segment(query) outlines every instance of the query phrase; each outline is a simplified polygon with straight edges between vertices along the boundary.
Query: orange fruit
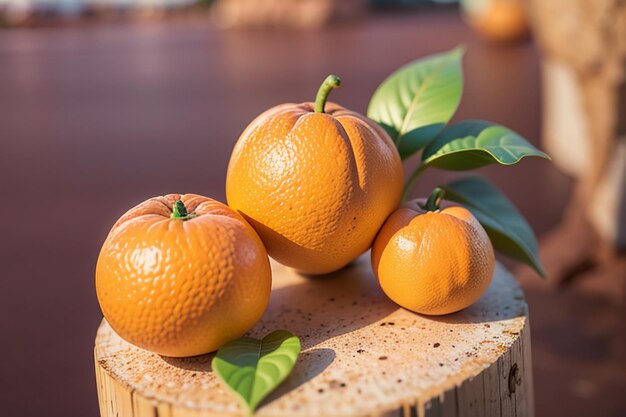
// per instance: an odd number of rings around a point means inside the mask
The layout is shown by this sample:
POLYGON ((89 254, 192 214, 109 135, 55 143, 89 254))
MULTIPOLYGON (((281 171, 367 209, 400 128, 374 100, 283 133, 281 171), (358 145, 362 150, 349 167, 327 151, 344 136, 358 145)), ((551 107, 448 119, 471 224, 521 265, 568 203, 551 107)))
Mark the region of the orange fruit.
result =
POLYGON ((234 148, 228 169, 226 187, 228 204, 242 214, 258 232, 270 255, 280 262, 305 273, 316 274, 329 273, 345 266, 369 248, 377 232, 387 217, 399 205, 403 184, 403 170, 400 158, 393 142, 384 130, 364 116, 333 103, 325 105, 328 92, 341 84, 337 76, 329 76, 321 87, 315 103, 285 104, 273 108, 260 115, 245 129, 234 148))
POLYGON ((441 189, 436 189, 426 204, 426 209, 421 208, 415 200, 394 212, 385 223, 376 239, 372 249, 372 266, 382 288, 389 298, 404 308, 423 314, 436 315, 448 314, 464 309, 478 300, 488 288, 492 279, 495 265, 494 250, 487 234, 473 215, 464 207, 456 206, 438 209, 442 193, 441 189))
POLYGON ((530 31, 524 0, 499 0, 483 1, 467 0, 463 3, 467 22, 473 28, 482 36, 486 39, 496 42, 509 42, 521 39, 528 36, 530 31), (477 4, 475 7, 473 3, 477 4))
POLYGON ((240 215, 225 205, 209 198, 191 194, 182 195, 172 194, 150 199, 131 209, 116 222, 103 245, 98 259, 96 271, 96 288, 99 303, 105 317, 113 329, 125 340, 142 348, 164 355, 177 357, 198 355, 214 351, 224 344, 241 336, 259 320, 268 303, 271 285, 271 274, 268 256, 257 234, 240 215))

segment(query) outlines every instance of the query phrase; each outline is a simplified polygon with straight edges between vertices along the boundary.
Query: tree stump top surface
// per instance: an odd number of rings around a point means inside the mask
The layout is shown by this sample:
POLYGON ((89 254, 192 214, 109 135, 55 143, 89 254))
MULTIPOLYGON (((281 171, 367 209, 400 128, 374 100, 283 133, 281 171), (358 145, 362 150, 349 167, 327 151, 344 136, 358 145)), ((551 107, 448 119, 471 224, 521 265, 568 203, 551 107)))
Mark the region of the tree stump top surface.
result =
MULTIPOLYGON (((352 265, 336 273, 322 277, 304 277, 281 265, 273 263, 273 289, 269 306, 262 319, 249 333, 257 339, 276 329, 288 329, 301 338, 302 352, 292 373, 284 383, 262 403, 257 412, 258 416, 371 415, 416 404, 421 405, 479 374, 492 365, 511 348, 527 325, 527 306, 522 291, 510 273, 497 263, 493 281, 487 292, 474 306, 452 315, 433 317, 419 315, 398 307, 385 296, 371 270, 368 257, 362 257, 352 265)), ((98 331, 95 344, 96 367, 137 396, 172 409, 185 409, 196 415, 243 415, 243 409, 233 394, 223 387, 211 370, 212 354, 189 358, 165 358, 125 343, 104 320, 98 331)))

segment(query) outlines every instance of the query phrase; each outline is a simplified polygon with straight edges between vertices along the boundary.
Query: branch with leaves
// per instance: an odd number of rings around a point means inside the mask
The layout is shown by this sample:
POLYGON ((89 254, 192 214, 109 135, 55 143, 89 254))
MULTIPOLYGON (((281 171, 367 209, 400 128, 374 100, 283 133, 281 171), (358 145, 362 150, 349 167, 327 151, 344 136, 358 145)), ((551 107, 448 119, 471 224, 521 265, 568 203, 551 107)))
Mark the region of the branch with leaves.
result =
MULTIPOLYGON (((417 180, 429 168, 457 171, 466 171, 497 163, 505 166, 517 164, 523 157, 534 156, 550 159, 547 154, 539 150, 518 134, 508 128, 483 120, 467 120, 448 126, 450 120, 456 111, 461 100, 463 85, 462 61, 463 48, 456 48, 451 51, 422 58, 412 62, 393 73, 374 92, 368 107, 367 116, 375 121, 386 130, 394 141, 403 161, 421 151, 421 163, 409 177, 405 185, 404 200, 410 199, 417 180)), ((485 228, 496 250, 531 266, 540 276, 545 277, 545 271, 539 258, 537 240, 530 226, 510 201, 496 188, 482 177, 473 176, 439 186, 446 191, 446 199, 459 203, 469 209, 485 228)))

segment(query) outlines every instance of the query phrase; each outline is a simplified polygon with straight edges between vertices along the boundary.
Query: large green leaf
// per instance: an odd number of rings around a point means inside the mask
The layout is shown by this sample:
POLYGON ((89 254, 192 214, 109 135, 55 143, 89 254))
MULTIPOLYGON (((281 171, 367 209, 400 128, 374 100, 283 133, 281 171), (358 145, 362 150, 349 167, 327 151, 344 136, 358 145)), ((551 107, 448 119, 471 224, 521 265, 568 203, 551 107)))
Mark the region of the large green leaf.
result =
POLYGON ((450 183, 442 187, 445 191, 445 198, 460 203, 469 209, 484 227, 492 242, 495 249, 513 258, 529 265, 545 278, 545 271, 539 258, 537 241, 531 228, 517 209, 499 190, 482 177, 468 177, 450 183))
POLYGON ((407 158, 422 148, 438 135, 454 114, 461 100, 463 80, 461 64, 463 49, 457 48, 449 52, 428 56, 412 62, 393 73, 377 88, 370 101, 367 113, 368 117, 380 124, 390 135, 396 144, 402 159, 407 158))
POLYGON ((212 362, 212 369, 228 387, 241 398, 252 413, 262 400, 278 386, 290 373, 294 366, 301 349, 300 341, 296 336, 285 330, 278 330, 267 335, 261 340, 248 337, 244 337, 229 343, 220 348, 212 362))
POLYGON ((515 132, 507 128, 483 120, 466 120, 446 128, 423 150, 422 159, 426 165, 449 170, 466 170, 478 168, 495 162, 503 165, 511 165, 516 163, 526 156, 537 156, 550 159, 548 155, 536 148, 515 132))

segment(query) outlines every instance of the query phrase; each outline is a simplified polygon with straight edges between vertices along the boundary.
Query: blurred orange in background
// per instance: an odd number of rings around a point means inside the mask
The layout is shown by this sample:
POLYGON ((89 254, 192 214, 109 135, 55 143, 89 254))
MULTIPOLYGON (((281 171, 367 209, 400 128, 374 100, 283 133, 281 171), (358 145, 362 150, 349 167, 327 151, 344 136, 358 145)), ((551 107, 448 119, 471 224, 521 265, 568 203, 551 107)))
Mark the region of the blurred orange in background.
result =
POLYGON ((461 0, 463 14, 468 24, 482 36, 488 40, 498 42, 508 42, 520 40, 530 35, 530 31, 525 0, 461 0))

